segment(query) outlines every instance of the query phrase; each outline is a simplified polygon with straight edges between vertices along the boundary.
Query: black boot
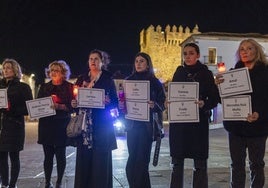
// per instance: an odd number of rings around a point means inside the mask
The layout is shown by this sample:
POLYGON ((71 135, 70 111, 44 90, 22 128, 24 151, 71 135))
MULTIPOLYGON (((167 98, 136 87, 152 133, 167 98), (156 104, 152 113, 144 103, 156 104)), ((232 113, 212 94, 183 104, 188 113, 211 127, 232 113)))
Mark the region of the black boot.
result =
POLYGON ((63 188, 63 185, 60 183, 56 183, 56 187, 54 188, 63 188))
POLYGON ((50 182, 49 182, 45 184, 45 188, 53 188, 53 184, 50 182))

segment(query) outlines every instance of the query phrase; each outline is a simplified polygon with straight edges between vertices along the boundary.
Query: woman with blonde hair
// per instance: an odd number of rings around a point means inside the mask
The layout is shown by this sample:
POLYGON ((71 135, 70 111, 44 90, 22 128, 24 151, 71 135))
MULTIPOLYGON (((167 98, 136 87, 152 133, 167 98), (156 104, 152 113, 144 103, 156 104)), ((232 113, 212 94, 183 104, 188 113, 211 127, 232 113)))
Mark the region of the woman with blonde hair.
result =
POLYGON ((70 69, 67 63, 62 60, 51 62, 46 70, 46 74, 50 80, 49 82, 42 84, 38 93, 38 98, 52 96, 54 104, 53 109, 54 107, 56 111, 56 115, 52 116, 44 117, 39 119, 38 132, 38 143, 42 144, 45 157, 44 160, 44 167, 45 179, 46 183, 45 188, 53 188, 53 185, 51 181, 51 176, 53 168, 53 160, 54 156, 56 157, 57 167, 57 175, 56 188, 62 188, 62 180, 64 173, 66 165, 66 146, 67 142, 66 129, 67 125, 70 120, 72 109, 71 105, 71 101, 74 97, 73 96, 73 84, 67 81, 70 75, 70 69))
POLYGON ((21 150, 22 151, 24 147, 25 135, 25 121, 24 116, 28 114, 27 108, 25 102, 33 98, 31 89, 29 85, 23 82, 20 82, 22 75, 21 69, 19 64, 16 60, 12 59, 5 59, 2 64, 2 70, 3 78, 0 82, 0 89, 6 89, 7 93, 8 107, 0 109, 0 114, 1 118, 0 125, 0 172, 2 180, 2 188, 8 187, 11 188, 15 188, 17 180, 19 175, 20 169, 20 160, 19 155, 21 150), (10 180, 9 177, 9 158, 11 163, 10 174, 10 180))
MULTIPOLYGON (((265 151, 268 132, 268 97, 268 63, 262 46, 258 42, 253 39, 243 39, 240 43, 236 52, 237 62, 233 68, 236 69, 246 67, 248 68, 253 92, 246 94, 251 96, 252 113, 248 115, 246 121, 223 121, 224 128, 228 131, 229 143, 229 148, 231 160, 231 173, 230 188, 245 187, 246 173, 245 169, 247 153, 248 153, 250 176, 250 183, 251 187, 256 187, 260 188, 264 186, 265 177, 264 170, 265 163, 264 160, 265 151)), ((224 82, 221 74, 217 74, 215 81, 218 84, 224 82)))

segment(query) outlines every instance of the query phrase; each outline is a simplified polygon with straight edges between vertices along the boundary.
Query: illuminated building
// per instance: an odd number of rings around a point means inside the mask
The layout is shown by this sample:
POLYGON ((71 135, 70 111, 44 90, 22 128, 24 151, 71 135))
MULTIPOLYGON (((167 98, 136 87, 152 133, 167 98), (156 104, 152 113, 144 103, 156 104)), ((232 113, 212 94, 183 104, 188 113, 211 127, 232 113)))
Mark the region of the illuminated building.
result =
POLYGON ((181 47, 180 45, 182 42, 193 34, 198 34, 199 33, 198 28, 197 24, 191 32, 189 27, 184 28, 181 26, 178 27, 174 26, 170 27, 170 25, 166 25, 165 31, 162 31, 161 25, 156 27, 150 25, 147 29, 143 29, 140 33, 140 51, 150 54, 152 60, 156 75, 162 82, 166 82, 171 80, 174 72, 178 66, 182 63, 181 56, 181 47))

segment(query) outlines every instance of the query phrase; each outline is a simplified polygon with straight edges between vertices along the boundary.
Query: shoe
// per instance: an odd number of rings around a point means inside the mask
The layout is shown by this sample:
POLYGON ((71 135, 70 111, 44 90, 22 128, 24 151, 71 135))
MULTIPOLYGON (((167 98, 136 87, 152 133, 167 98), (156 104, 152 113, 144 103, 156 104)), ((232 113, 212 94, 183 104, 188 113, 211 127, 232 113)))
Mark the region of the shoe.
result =
POLYGON ((53 184, 50 182, 45 184, 45 188, 53 188, 53 184))
POLYGON ((56 183, 56 187, 54 188, 63 188, 63 185, 60 183, 56 183))
POLYGON ((8 186, 2 185, 1 188, 8 188, 8 186))

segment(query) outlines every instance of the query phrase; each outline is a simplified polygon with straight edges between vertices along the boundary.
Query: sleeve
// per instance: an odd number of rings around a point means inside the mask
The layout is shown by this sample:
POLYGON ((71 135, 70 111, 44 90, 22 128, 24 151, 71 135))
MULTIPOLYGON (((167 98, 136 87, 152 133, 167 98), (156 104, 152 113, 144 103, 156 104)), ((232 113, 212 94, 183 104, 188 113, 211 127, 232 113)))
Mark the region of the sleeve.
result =
POLYGON ((154 93, 155 97, 154 97, 155 102, 155 106, 153 110, 153 111, 157 111, 157 112, 161 111, 161 112, 165 110, 165 104, 164 106, 166 98, 165 91, 163 84, 157 79, 156 78, 155 85, 156 85, 154 93))
POLYGON ((18 89, 18 94, 16 99, 13 99, 15 100, 10 102, 14 104, 11 104, 10 113, 11 114, 14 116, 27 115, 28 115, 28 109, 27 111, 26 101, 28 100, 32 100, 33 98, 32 91, 29 85, 25 84, 22 84, 19 90, 18 89))
POLYGON ((203 108, 205 110, 210 110, 217 106, 217 105, 220 101, 220 97, 217 85, 215 84, 213 75, 211 71, 208 71, 207 84, 205 85, 209 86, 207 88, 207 96, 204 100, 205 104, 203 108))

